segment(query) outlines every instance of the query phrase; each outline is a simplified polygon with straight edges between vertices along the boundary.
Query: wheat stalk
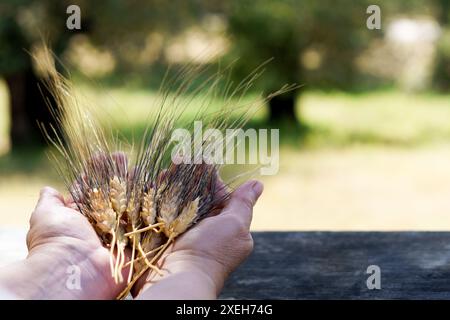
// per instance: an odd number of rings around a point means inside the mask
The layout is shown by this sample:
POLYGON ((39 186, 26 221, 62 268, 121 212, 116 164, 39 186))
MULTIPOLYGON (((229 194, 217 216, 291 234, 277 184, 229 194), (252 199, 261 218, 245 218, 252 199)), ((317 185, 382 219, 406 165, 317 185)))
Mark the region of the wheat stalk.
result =
MULTIPOLYGON (((69 81, 56 71, 51 53, 46 48, 46 52, 37 63, 46 71, 48 87, 58 105, 51 111, 58 124, 58 129, 41 124, 42 129, 57 152, 50 155, 64 179, 71 195, 80 212, 88 218, 105 246, 110 249, 111 274, 117 283, 123 281, 122 270, 125 266, 131 267, 127 278, 128 286, 118 297, 122 298, 127 295, 136 281, 150 269, 155 272, 161 272, 155 264, 172 242, 210 212, 222 208, 230 195, 231 189, 219 183, 218 179, 219 164, 175 164, 170 160, 171 148, 171 135, 182 115, 192 100, 179 99, 189 91, 193 92, 192 96, 205 97, 197 107, 198 111, 193 120, 203 120, 208 128, 240 128, 267 99, 274 95, 294 89, 288 86, 271 95, 257 99, 257 103, 250 105, 240 102, 262 70, 257 69, 233 89, 228 81, 223 87, 219 84, 229 77, 226 68, 207 78, 196 90, 192 86, 197 76, 205 71, 199 66, 186 66, 174 77, 166 76, 158 95, 158 101, 142 139, 132 148, 128 156, 117 152, 122 144, 114 130, 109 131, 100 125, 94 110, 87 109, 69 81), (222 107, 219 112, 207 112, 214 98, 222 97, 222 107), (231 119, 232 111, 247 107, 243 117, 236 120, 231 119), (131 260, 126 263, 125 248, 131 248, 131 260), (51 132, 57 135, 51 139, 51 132), (128 158, 135 160, 128 164, 128 158)), ((203 141, 203 147, 207 149, 215 146, 213 142, 203 141)))

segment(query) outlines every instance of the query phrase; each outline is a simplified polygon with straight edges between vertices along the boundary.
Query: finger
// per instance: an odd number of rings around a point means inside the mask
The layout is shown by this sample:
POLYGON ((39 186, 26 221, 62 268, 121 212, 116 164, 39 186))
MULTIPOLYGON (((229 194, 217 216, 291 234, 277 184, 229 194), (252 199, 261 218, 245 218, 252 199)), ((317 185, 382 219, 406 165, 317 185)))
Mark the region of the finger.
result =
POLYGON ((39 200, 30 218, 31 225, 34 221, 38 221, 42 215, 49 213, 49 208, 60 207, 64 207, 65 205, 64 199, 62 195, 56 190, 50 187, 44 187, 40 192, 39 200))
POLYGON ((72 195, 70 193, 65 200, 65 206, 78 211, 80 210, 77 204, 78 203, 80 203, 74 200, 72 195))
POLYGON ((44 207, 57 206, 65 206, 65 202, 63 196, 55 189, 47 186, 42 189, 41 188, 40 195, 36 208, 37 209, 44 207))
POLYGON ((230 190, 226 184, 223 181, 220 176, 217 170, 214 174, 212 183, 211 192, 214 196, 213 197, 213 204, 212 208, 209 213, 204 218, 216 216, 221 213, 225 206, 228 199, 230 195, 230 190))
POLYGON ((215 175, 216 175, 215 179, 214 194, 214 198, 218 201, 222 201, 226 199, 230 192, 228 187, 222 180, 218 171, 216 171, 215 175))
POLYGON ((224 209, 222 213, 224 215, 234 215, 238 219, 242 221, 245 225, 249 227, 252 219, 253 207, 260 196, 263 190, 263 184, 258 181, 249 181, 238 187, 231 195, 230 200, 224 209))

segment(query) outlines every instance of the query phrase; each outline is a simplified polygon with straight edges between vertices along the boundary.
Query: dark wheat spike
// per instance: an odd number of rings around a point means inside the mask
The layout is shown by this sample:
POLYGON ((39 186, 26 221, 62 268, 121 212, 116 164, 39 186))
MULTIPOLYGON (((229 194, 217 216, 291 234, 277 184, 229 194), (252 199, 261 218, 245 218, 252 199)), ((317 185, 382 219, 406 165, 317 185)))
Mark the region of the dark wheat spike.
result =
MULTIPOLYGON (((173 76, 166 74, 158 94, 157 102, 148 118, 148 124, 140 141, 129 144, 136 146, 134 155, 133 147, 127 155, 121 150, 122 142, 117 131, 105 128, 98 119, 98 111, 88 108, 74 88, 71 82, 56 71, 52 54, 46 47, 44 58, 36 61, 46 73, 46 84, 57 105, 51 112, 59 128, 39 124, 54 149, 50 157, 63 177, 69 193, 81 213, 87 217, 105 246, 110 248, 112 277, 117 281, 122 281, 121 269, 130 263, 129 285, 119 297, 124 297, 138 278, 148 269, 159 272, 155 263, 167 246, 201 219, 222 208, 232 192, 220 179, 218 173, 222 164, 191 163, 175 164, 170 158, 172 150, 171 135, 182 123, 184 112, 193 105, 196 109, 194 117, 188 120, 184 119, 184 128, 191 128, 195 120, 202 120, 204 128, 215 128, 222 131, 241 128, 269 98, 296 88, 292 86, 286 86, 266 97, 261 96, 252 103, 243 102, 246 94, 260 75, 264 64, 235 86, 230 81, 230 66, 219 70, 198 85, 193 86, 197 79, 207 71, 206 67, 197 65, 187 65, 173 76), (131 261, 125 264, 125 252, 127 248, 131 250, 131 261), (216 101, 222 106, 218 109, 211 109, 216 101), (236 117, 236 111, 240 111, 241 117, 236 117)), ((207 150, 216 147, 219 141, 224 148, 230 144, 225 134, 223 140, 214 142, 202 141, 202 147, 207 150)))

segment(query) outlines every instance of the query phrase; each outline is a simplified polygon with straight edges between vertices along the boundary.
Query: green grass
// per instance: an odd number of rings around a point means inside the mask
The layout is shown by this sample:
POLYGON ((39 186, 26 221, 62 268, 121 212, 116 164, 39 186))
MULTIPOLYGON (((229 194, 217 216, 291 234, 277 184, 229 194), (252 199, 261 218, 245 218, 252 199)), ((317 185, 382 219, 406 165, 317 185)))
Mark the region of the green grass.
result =
MULTIPOLYGON (((280 128, 281 142, 293 148, 336 148, 359 145, 376 145, 406 147, 411 147, 444 142, 450 138, 450 95, 426 94, 408 94, 395 91, 381 91, 369 93, 354 94, 339 92, 317 92, 311 91, 299 96, 297 103, 297 113, 301 121, 301 127, 294 128, 281 124, 267 124, 267 109, 263 106, 247 126, 259 128, 280 128)), ((146 125, 146 116, 152 107, 152 103, 155 99, 155 92, 138 89, 115 89, 105 92, 82 86, 83 90, 90 101, 99 106, 106 119, 122 131, 126 137, 139 137, 146 125)), ((191 107, 187 109, 184 115, 184 120, 190 119, 195 113, 195 106, 201 102, 198 97, 193 102, 191 107)), ((212 103, 212 111, 219 108, 219 100, 212 103)), ((243 100, 248 103, 255 97, 249 96, 243 100)))
MULTIPOLYGON (((408 148, 444 143, 450 140, 450 95, 424 94, 409 94, 393 91, 387 91, 359 94, 353 94, 338 92, 305 92, 297 101, 297 113, 300 117, 302 126, 293 128, 277 124, 267 124, 267 108, 262 107, 248 125, 249 127, 264 128, 279 128, 282 145, 291 150, 329 149, 365 146, 374 146, 408 148)), ((94 105, 102 120, 113 124, 128 139, 137 141, 144 131, 148 115, 157 96, 154 92, 141 89, 100 89, 81 84, 79 88, 85 100, 94 105)), ((0 142, 4 155, 0 157, 0 175, 4 176, 16 172, 25 172, 31 174, 46 174, 51 171, 43 150, 34 148, 29 150, 17 150, 12 153, 4 154, 8 145, 7 134, 9 125, 6 89, 4 83, 0 83, 0 142)), ((195 113, 195 106, 201 102, 201 98, 194 98, 191 107, 186 110, 183 120, 188 121, 195 113)), ((217 110, 220 104, 218 100, 212 102, 212 110, 217 110)), ((243 99, 248 102, 255 97, 249 96, 243 99)), ((185 96, 186 101, 192 97, 185 96)))
POLYGON ((309 92, 300 98, 300 114, 309 129, 304 144, 316 148, 338 147, 360 145, 376 145, 406 147, 414 147, 429 144, 442 143, 450 140, 450 95, 424 94, 409 94, 391 91, 361 94, 331 93, 309 92))
MULTIPOLYGON (((450 139, 450 95, 424 94, 409 94, 393 91, 382 91, 373 93, 355 94, 336 92, 329 93, 319 92, 307 92, 298 98, 297 105, 297 112, 302 123, 301 128, 293 128, 280 124, 270 125, 266 120, 267 108, 262 107, 249 124, 250 127, 265 128, 272 127, 280 129, 281 142, 295 148, 336 148, 359 145, 378 145, 404 147, 411 147, 444 142, 450 139)), ((155 93, 142 90, 134 91, 115 89, 107 94, 98 92, 91 96, 96 100, 112 121, 129 137, 133 135, 139 136, 146 124, 145 117, 151 107, 151 103, 155 97, 155 93)), ((198 101, 193 100, 192 107, 185 112, 185 120, 191 118, 195 112, 195 106, 198 101)), ((212 109, 218 108, 219 103, 213 103, 212 109)), ((89 88, 85 88, 89 96, 93 92, 89 88)), ((254 97, 248 96, 245 101, 250 101, 254 97)))
MULTIPOLYGON (((281 142, 279 175, 259 177, 265 182, 265 192, 256 206, 253 224, 254 230, 440 230, 450 227, 445 217, 450 211, 448 192, 450 188, 450 175, 447 164, 450 157, 450 95, 424 94, 407 94, 393 91, 353 94, 338 92, 328 93, 309 91, 298 98, 298 113, 302 121, 302 126, 294 128, 283 125, 270 125, 280 129, 281 142)), ((20 149, 7 153, 0 148, 0 220, 2 224, 26 225, 37 199, 39 189, 48 183, 64 191, 62 182, 46 158, 45 149, 34 148, 20 149)), ((155 97, 154 92, 140 89, 110 89, 100 90, 82 84, 81 88, 89 102, 96 106, 104 121, 110 122, 129 138, 138 138, 146 124, 146 116, 155 97)), ((0 82, 0 142, 7 147, 8 120, 5 87, 0 82)), ((248 125, 260 128, 268 127, 266 120, 267 111, 264 107, 248 125)), ((187 111, 185 121, 193 114, 193 109, 187 111)))

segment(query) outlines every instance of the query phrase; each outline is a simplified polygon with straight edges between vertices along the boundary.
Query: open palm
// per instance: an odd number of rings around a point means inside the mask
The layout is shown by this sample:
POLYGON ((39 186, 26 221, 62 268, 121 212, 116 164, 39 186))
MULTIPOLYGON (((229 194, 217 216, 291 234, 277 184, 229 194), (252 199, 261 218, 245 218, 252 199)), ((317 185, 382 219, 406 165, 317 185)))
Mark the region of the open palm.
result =
POLYGON ((216 298, 222 288, 223 284, 229 273, 233 271, 250 253, 253 247, 253 241, 249 231, 252 215, 252 210, 255 203, 262 191, 262 184, 253 180, 242 185, 234 191, 228 204, 219 214, 205 219, 177 239, 168 249, 159 261, 158 265, 162 271, 163 275, 152 272, 148 274, 136 284, 134 292, 138 298, 147 299, 195 299, 216 298))

